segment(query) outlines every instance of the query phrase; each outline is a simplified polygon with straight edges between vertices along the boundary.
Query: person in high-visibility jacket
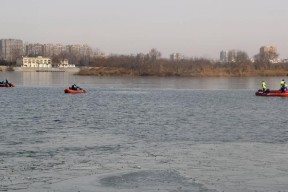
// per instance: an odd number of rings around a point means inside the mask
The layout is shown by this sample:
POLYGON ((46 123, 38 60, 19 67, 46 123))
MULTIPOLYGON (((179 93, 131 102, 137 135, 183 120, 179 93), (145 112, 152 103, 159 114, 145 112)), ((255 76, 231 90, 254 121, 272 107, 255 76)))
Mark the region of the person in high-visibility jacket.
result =
POLYGON ((280 88, 282 88, 285 84, 285 80, 283 78, 282 81, 280 83, 280 88))
POLYGON ((280 88, 281 92, 285 92, 287 88, 287 87, 286 83, 284 79, 282 79, 282 81, 280 83, 280 88))
POLYGON ((267 90, 266 83, 265 81, 262 81, 262 90, 265 91, 267 90))

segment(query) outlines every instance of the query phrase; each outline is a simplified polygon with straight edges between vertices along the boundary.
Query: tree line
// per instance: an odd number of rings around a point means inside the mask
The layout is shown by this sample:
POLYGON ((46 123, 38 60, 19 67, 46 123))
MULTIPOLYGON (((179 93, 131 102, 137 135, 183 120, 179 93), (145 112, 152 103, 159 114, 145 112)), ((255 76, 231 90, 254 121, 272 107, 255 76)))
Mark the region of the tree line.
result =
POLYGON ((241 51, 237 51, 237 53, 234 57, 233 61, 229 62, 212 61, 212 60, 204 58, 185 58, 169 59, 161 58, 161 53, 156 49, 152 49, 149 53, 145 54, 141 53, 136 55, 112 55, 108 57, 98 58, 92 58, 89 63, 88 68, 81 69, 79 73, 81 75, 126 75, 149 76, 236 76, 267 75, 287 75, 288 71, 288 63, 271 63, 271 57, 263 57, 256 55, 253 63, 245 52, 241 51))
MULTIPOLYGON (((273 63, 272 60, 278 57, 278 54, 273 52, 262 55, 258 54, 254 56, 254 61, 252 62, 247 53, 243 51, 239 51, 231 58, 226 62, 215 61, 205 58, 190 58, 180 57, 171 59, 161 58, 161 52, 154 48, 145 54, 143 52, 136 55, 112 55, 105 57, 93 56, 87 56, 75 55, 66 53, 66 54, 53 55, 52 58, 53 63, 58 63, 63 59, 68 57, 70 62, 74 63, 79 66, 87 67, 80 70, 80 75, 126 75, 149 76, 240 76, 263 75, 287 75, 288 71, 288 63, 273 63)), ((5 65, 14 66, 16 63, 10 63, 4 60, 0 60, 0 65, 5 65)))

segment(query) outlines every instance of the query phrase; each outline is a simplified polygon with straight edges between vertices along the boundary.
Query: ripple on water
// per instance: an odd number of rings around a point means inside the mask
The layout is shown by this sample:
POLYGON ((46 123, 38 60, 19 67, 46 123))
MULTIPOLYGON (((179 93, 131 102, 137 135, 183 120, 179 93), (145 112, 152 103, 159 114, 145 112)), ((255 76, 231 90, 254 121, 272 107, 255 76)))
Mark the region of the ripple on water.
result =
POLYGON ((216 192, 216 190, 210 190, 206 188, 201 184, 196 183, 192 180, 190 180, 180 175, 177 171, 169 170, 145 170, 147 171, 142 171, 127 173, 120 175, 109 176, 101 179, 100 183, 105 187, 115 188, 123 190, 144 191, 160 191, 195 192, 216 192))

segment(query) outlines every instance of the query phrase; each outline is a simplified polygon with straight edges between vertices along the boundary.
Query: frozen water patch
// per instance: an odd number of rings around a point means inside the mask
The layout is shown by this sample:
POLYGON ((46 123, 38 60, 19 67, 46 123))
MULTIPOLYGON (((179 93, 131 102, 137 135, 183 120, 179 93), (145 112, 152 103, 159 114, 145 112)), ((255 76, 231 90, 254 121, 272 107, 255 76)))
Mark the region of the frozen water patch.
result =
POLYGON ((174 191, 181 192, 215 192, 215 190, 209 190, 202 185, 189 180, 180 175, 177 171, 163 170, 157 170, 153 171, 149 170, 147 171, 142 171, 134 172, 116 176, 111 176, 101 179, 100 182, 103 186, 110 188, 114 188, 115 191, 121 190, 126 191, 128 190, 133 191, 165 191, 170 192, 174 191))
POLYGON ((42 191, 45 190, 49 191, 66 192, 76 191, 79 192, 141 192, 196 192, 218 192, 214 190, 207 189, 204 185, 197 183, 193 180, 181 176, 179 172, 171 170, 143 170, 139 171, 126 173, 128 172, 121 172, 110 174, 92 175, 88 176, 80 177, 73 179, 66 180, 48 185, 34 186, 32 190, 30 187, 30 192, 42 191))
POLYGON ((221 192, 269 192, 273 191, 282 192, 287 192, 288 184, 287 185, 288 177, 287 170, 288 159, 287 144, 234 143, 214 144, 204 144, 194 145, 187 142, 171 143, 155 143, 145 144, 138 142, 134 147, 128 148, 124 148, 117 153, 106 154, 89 153, 82 157, 73 155, 44 160, 40 162, 36 161, 32 162, 29 158, 13 162, 3 162, 3 170, 0 169, 0 175, 9 174, 1 179, 0 189, 9 191, 17 185, 17 192, 37 192, 41 191, 58 192, 142 192, 152 191, 169 192, 212 192, 216 191, 221 192), (40 168, 34 169, 30 169, 35 166, 40 168), (22 188, 26 187, 27 189, 20 190, 20 186, 22 188), (58 166, 57 162, 61 162, 58 166))

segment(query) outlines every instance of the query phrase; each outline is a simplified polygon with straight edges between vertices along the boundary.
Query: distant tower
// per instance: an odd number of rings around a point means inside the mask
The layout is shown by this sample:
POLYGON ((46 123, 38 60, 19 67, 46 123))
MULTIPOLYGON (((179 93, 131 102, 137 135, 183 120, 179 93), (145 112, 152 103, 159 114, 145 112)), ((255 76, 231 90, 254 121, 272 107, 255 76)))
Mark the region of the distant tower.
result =
POLYGON ((228 51, 226 51, 222 50, 220 53, 220 61, 223 62, 228 62, 228 51))

